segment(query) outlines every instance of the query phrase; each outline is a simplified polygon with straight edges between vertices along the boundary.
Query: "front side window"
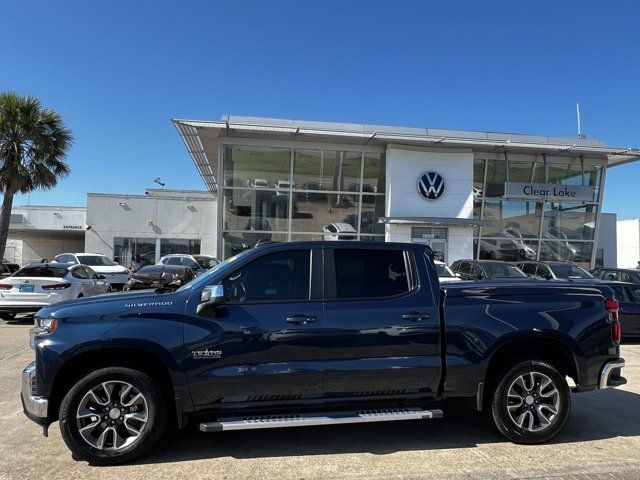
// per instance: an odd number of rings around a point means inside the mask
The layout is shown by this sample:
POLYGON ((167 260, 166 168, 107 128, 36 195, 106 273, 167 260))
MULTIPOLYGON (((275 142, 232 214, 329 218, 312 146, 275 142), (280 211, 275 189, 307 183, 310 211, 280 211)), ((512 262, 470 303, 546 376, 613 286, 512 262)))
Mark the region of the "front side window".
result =
POLYGON ((381 298, 395 296, 409 291, 409 283, 405 261, 404 252, 400 250, 342 249, 335 249, 334 254, 336 289, 337 298, 341 299, 354 298, 381 298))
POLYGON ((223 281, 225 296, 229 302, 260 302, 304 300, 309 299, 310 287, 310 250, 295 250, 269 254, 254 261, 236 270, 223 281))
POLYGON ((604 271, 601 277, 604 280, 616 281, 620 281, 620 273, 616 271, 604 271))

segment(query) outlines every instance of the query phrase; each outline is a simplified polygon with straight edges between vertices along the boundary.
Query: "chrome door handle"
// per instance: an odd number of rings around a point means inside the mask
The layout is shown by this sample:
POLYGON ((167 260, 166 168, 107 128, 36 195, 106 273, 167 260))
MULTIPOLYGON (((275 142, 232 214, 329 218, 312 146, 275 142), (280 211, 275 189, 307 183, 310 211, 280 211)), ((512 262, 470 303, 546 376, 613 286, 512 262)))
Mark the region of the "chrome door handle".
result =
POLYGON ((286 318, 286 322, 289 323, 299 325, 304 325, 309 323, 313 323, 316 321, 316 317, 312 316, 300 315, 294 315, 294 316, 286 318))
POLYGON ((416 321, 427 320, 431 317, 428 314, 420 312, 410 312, 402 315, 402 319, 405 320, 416 321))

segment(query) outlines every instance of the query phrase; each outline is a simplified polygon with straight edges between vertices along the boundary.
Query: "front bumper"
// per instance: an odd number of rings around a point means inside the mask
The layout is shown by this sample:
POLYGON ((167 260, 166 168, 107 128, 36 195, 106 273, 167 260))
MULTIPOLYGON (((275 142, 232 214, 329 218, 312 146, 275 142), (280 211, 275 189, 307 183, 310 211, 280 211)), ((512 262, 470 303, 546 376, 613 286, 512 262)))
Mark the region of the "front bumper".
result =
POLYGON ((39 424, 42 425, 46 423, 48 415, 48 399, 43 397, 35 396, 35 383, 36 369, 35 362, 31 362, 22 372, 22 379, 21 396, 24 412, 27 417, 39 424))
POLYGON ((621 370, 625 365, 624 359, 618 358, 619 359, 607 361, 603 366, 599 376, 598 388, 603 389, 620 386, 627 383, 627 379, 621 376, 621 370))

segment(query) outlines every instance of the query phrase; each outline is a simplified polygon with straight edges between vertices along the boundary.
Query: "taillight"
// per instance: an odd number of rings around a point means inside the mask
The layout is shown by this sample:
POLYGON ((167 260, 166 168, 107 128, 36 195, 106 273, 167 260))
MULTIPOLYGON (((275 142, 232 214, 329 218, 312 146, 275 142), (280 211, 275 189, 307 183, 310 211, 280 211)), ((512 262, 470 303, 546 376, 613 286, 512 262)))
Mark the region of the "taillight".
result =
POLYGON ((56 284, 44 285, 41 288, 44 290, 62 290, 70 287, 73 285, 70 283, 60 283, 56 284))
POLYGON ((0 290, 9 290, 13 288, 13 285, 8 284, 4 284, 0 283, 0 290))
POLYGON ((610 316, 612 327, 612 339, 614 343, 619 344, 621 340, 621 328, 619 320, 619 301, 610 297, 605 300, 605 307, 610 316))

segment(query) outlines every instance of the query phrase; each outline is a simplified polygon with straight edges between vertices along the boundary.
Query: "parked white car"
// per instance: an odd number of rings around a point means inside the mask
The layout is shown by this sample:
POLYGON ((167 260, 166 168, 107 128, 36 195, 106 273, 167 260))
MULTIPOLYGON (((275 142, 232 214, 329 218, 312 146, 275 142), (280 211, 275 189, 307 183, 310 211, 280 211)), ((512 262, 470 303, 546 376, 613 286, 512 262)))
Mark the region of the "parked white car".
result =
POLYGON ((32 263, 22 268, 9 277, 0 280, 0 319, 11 319, 18 313, 33 313, 46 306, 63 301, 107 293, 111 288, 104 278, 89 267, 77 264, 47 263, 32 263))
POLYGON ((175 265, 189 267, 193 270, 197 277, 221 262, 218 259, 212 256, 207 255, 171 254, 160 258, 157 264, 168 265, 175 265))
POLYGON ((253 182, 253 187, 256 188, 269 188, 269 182, 265 179, 256 178, 253 182))
POLYGON ((111 286, 115 290, 121 290, 129 279, 129 272, 127 268, 118 264, 104 255, 89 253, 64 253, 56 256, 54 262, 60 263, 81 264, 89 267, 99 274, 103 275, 105 279, 111 286))
POLYGON ((290 181, 286 180, 278 180, 276 184, 277 195, 288 195, 288 190, 295 187, 290 181))
POLYGON ((323 239, 327 241, 350 240, 355 240, 357 237, 357 232, 355 228, 350 224, 346 223, 331 223, 323 227, 323 239))
POLYGON ((436 260, 434 262, 436 270, 440 283, 445 283, 462 281, 460 277, 459 277, 443 262, 436 260))

